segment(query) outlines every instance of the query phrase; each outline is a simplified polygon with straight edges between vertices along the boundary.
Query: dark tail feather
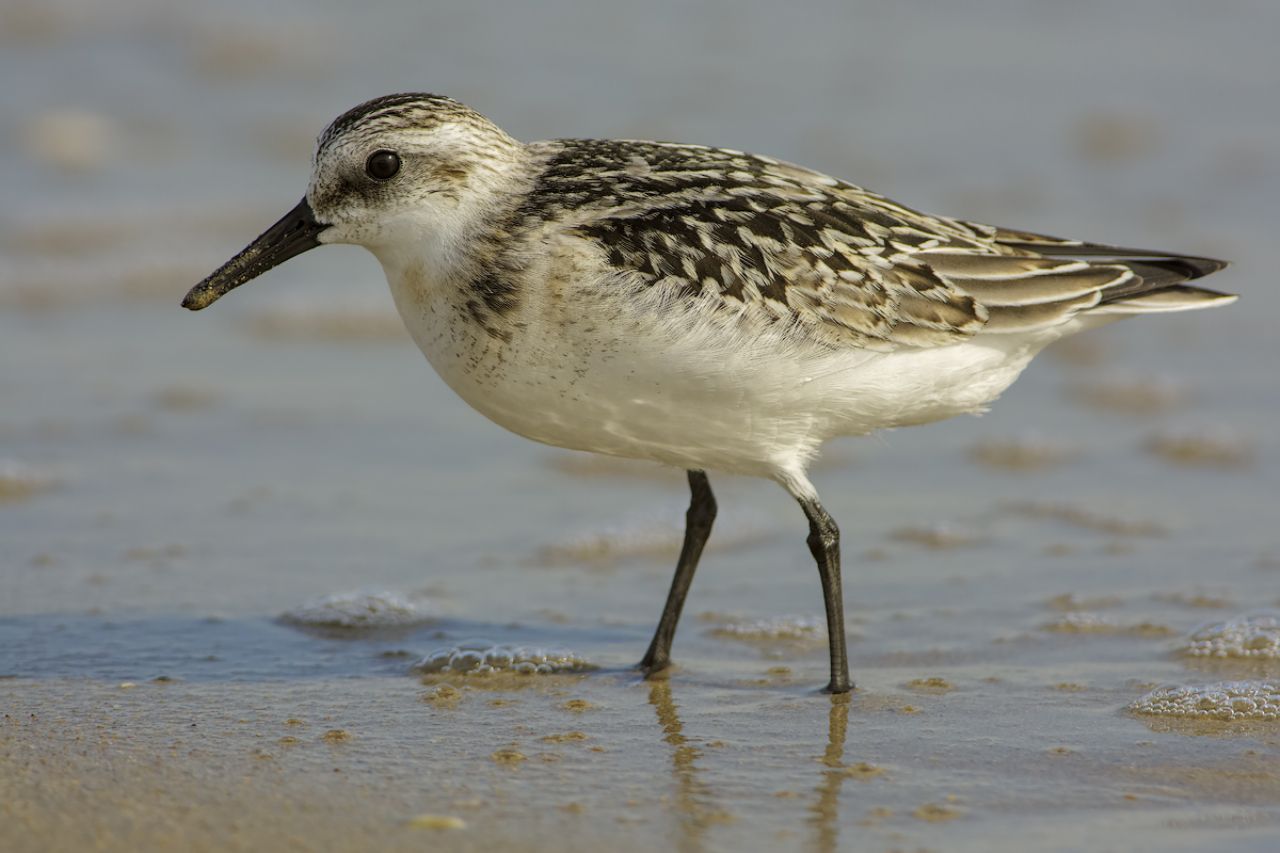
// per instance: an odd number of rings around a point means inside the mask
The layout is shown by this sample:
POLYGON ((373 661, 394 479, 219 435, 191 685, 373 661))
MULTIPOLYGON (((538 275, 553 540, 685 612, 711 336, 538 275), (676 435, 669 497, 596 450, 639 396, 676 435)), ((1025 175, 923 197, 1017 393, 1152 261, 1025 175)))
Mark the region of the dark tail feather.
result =
POLYGON ((1119 313, 1140 313, 1194 309, 1234 301, 1236 295, 1184 284, 1227 268, 1229 262, 1211 258, 1066 240, 1008 229, 997 229, 996 242, 1013 249, 1033 252, 1050 258, 1079 259, 1089 263, 1127 267, 1136 274, 1135 278, 1104 290, 1098 308, 1119 313))

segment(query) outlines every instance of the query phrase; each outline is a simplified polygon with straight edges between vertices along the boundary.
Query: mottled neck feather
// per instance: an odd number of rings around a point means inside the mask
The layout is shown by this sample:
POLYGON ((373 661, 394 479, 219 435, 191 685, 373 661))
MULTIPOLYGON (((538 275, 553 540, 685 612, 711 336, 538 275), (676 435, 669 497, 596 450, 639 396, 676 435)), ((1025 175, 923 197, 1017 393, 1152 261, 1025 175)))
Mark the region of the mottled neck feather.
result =
POLYGON ((464 295, 463 307, 469 320, 479 325, 491 337, 505 339, 510 337, 509 325, 521 303, 522 289, 532 259, 546 248, 539 244, 538 228, 546 222, 544 214, 529 207, 532 190, 541 182, 549 157, 547 153, 532 146, 524 147, 518 160, 492 191, 484 208, 472 220, 466 236, 466 259, 456 280, 464 295))

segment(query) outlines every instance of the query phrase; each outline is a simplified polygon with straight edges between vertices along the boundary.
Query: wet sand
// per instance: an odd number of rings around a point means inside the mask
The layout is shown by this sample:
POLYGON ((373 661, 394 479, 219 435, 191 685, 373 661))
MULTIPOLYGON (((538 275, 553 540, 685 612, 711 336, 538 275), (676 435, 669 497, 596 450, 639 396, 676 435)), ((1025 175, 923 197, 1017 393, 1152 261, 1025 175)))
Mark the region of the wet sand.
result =
POLYGON ((669 680, 643 683, 622 672, 499 685, 456 679, 447 687, 391 678, 220 685, 178 682, 7 681, 0 753, 4 849, 406 849, 428 843, 455 849, 718 849, 815 849, 922 847, 937 849, 1083 849, 1122 843, 1130 849, 1265 849, 1275 837, 1280 791, 1274 726, 1201 721, 1191 728, 1132 718, 1117 710, 1136 693, 1126 663, 1038 666, 1023 663, 863 667, 862 689, 847 699, 815 695, 776 663, 749 668, 729 684, 677 673, 669 680))
POLYGON ((1280 837, 1280 631, 1280 558, 1274 262, 1280 116, 1266 109, 1280 80, 1268 39, 1276 13, 1252 7, 1170 8, 1153 0, 1066 16, 1052 8, 876 9, 816 4, 805 16, 741 4, 629 14, 559 2, 486 13, 391 2, 396 18, 283 3, 219 7, 122 0, 111 8, 71 1, 7 5, 0 22, 0 73, 29 83, 8 93, 0 178, 0 712, 0 849, 890 850, 1274 850, 1280 837), (296 201, 306 179, 309 140, 331 116, 363 98, 404 87, 443 91, 475 104, 519 136, 657 136, 758 150, 834 172, 923 209, 1086 238, 1224 255, 1236 264, 1213 283, 1245 294, 1238 307, 1126 322, 1050 349, 986 416, 832 444, 814 479, 843 531, 853 696, 828 697, 821 598, 800 512, 774 484, 712 476, 722 512, 688 602, 668 679, 645 683, 632 672, 663 605, 687 497, 681 472, 554 451, 502 433, 449 394, 400 329, 376 263, 358 249, 327 248, 292 262, 196 317, 176 307, 184 291, 296 201), (499 670, 529 660, 575 661, 582 672, 468 674, 478 638, 499 670), (781 45, 789 63, 745 62, 743 48, 781 45), (463 646, 444 672, 415 671, 416 661, 463 646))

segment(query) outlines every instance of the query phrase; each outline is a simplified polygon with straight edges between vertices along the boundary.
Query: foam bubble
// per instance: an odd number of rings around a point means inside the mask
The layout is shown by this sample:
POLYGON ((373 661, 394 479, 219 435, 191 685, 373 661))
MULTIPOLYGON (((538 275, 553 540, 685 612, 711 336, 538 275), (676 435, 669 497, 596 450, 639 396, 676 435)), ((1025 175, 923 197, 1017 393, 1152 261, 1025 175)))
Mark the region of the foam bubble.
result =
POLYGON ((424 674, 482 675, 503 672, 532 675, 545 674, 577 673, 595 669, 594 665, 570 651, 562 648, 537 648, 494 644, 478 640, 461 643, 457 646, 437 649, 413 665, 413 671, 424 674))
POLYGON ((1080 611, 1070 611, 1044 625, 1043 630, 1062 633, 1114 633, 1120 630, 1119 624, 1111 618, 1092 613, 1080 611))
POLYGON ((1181 650, 1183 654, 1195 657, 1272 659, 1280 658, 1280 614, 1271 612, 1246 615, 1223 621, 1206 624, 1192 632, 1181 650))
POLYGON ((1167 717, 1212 719, 1226 721, 1269 721, 1280 720, 1280 681, 1235 681, 1196 686, 1168 686, 1151 691, 1130 705, 1129 710, 1138 714, 1167 717))
POLYGON ((309 628, 351 630, 377 630, 406 627, 428 621, 431 617, 422 606, 395 592, 381 591, 366 591, 335 594, 310 601, 281 614, 280 619, 286 623, 309 628))
POLYGON ((791 615, 750 620, 729 621, 713 629, 712 634, 733 639, 751 642, 768 641, 785 641, 789 642, 817 640, 821 638, 825 632, 824 623, 814 616, 791 615))
POLYGON ((1072 593, 1063 593, 1048 599, 1045 603, 1052 610, 1067 612, 1072 611, 1085 611, 1118 606, 1124 602, 1117 596, 1080 597, 1072 593))

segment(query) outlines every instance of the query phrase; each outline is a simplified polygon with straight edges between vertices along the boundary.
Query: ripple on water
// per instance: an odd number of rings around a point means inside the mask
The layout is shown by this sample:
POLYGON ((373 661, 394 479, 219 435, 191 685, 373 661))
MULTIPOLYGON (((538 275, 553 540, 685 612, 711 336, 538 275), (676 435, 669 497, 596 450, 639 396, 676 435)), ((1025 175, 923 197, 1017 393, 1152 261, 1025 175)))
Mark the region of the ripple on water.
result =
POLYGON ((1156 521, 1122 517, 1113 512, 1099 512, 1089 507, 1065 503, 1034 501, 1019 501, 1006 506, 1010 512, 1038 519, 1060 521, 1076 527, 1110 535, 1126 537, 1154 537, 1163 536, 1168 532, 1164 525, 1156 521))
POLYGON ((982 537, 976 529, 959 523, 944 522, 930 525, 915 525, 898 528, 891 533, 891 538, 897 541, 921 546, 933 550, 948 550, 976 545, 982 543, 982 537))
POLYGON ((1151 691, 1131 704, 1129 710, 1140 715, 1180 718, 1193 718, 1224 721, 1280 721, 1280 681, 1237 681, 1201 685, 1167 686, 1151 691))
POLYGON ((344 342, 397 341, 406 335, 402 320, 392 311, 353 303, 339 307, 283 306, 262 309, 249 317, 249 329, 257 336, 266 340, 344 342))
POLYGON ((0 502, 23 500, 50 489, 57 484, 57 479, 51 472, 29 466, 16 460, 0 459, 0 502))
POLYGON ((1273 612, 1261 612, 1203 625, 1192 632, 1181 650, 1183 654, 1194 657, 1257 659, 1275 660, 1280 658, 1280 614, 1273 612))
POLYGON ((1172 463, 1180 465, 1233 468, 1245 467, 1253 461, 1255 456, 1254 442, 1233 427, 1220 425, 1202 429, 1177 432, 1163 432, 1154 435, 1147 440, 1147 450, 1172 463))
POLYGON ((1168 626, 1150 621, 1123 623, 1106 616, 1083 611, 1070 611, 1044 624, 1042 630, 1053 633, 1076 634, 1101 634, 1143 637, 1166 637, 1176 632, 1168 626))
POLYGON ((1071 389, 1071 396, 1078 401, 1093 408, 1131 414, 1149 415, 1162 413, 1186 404, 1190 396, 1187 387, 1181 381, 1161 376, 1148 376, 1144 377, 1123 376, 1104 381, 1078 385, 1071 389))
POLYGON ((512 673, 526 675, 576 673, 597 669, 595 665, 564 648, 539 648, 493 644, 486 641, 477 640, 462 643, 456 646, 437 649, 413 665, 413 671, 421 674, 484 675, 499 673, 512 673))
POLYGON ((295 626, 314 629, 348 631, 373 631, 408 627, 428 621, 433 617, 422 606, 398 593, 386 591, 359 591, 330 595, 310 601, 280 614, 281 621, 295 626))
MULTIPOLYGON (((534 562, 545 565, 579 565, 597 569, 610 568, 624 561, 645 558, 672 562, 680 552, 685 528, 683 516, 653 521, 641 521, 573 535, 559 542, 544 545, 538 549, 534 562)), ((720 552, 736 550, 758 542, 768 534, 765 525, 758 523, 738 523, 717 529, 717 535, 710 540, 708 547, 720 552)))
POLYGON ((1060 442, 1033 434, 1006 438, 985 440, 974 447, 969 454, 974 461, 989 467, 1012 471, 1037 471, 1060 465, 1071 460, 1074 455, 1072 448, 1060 442))

